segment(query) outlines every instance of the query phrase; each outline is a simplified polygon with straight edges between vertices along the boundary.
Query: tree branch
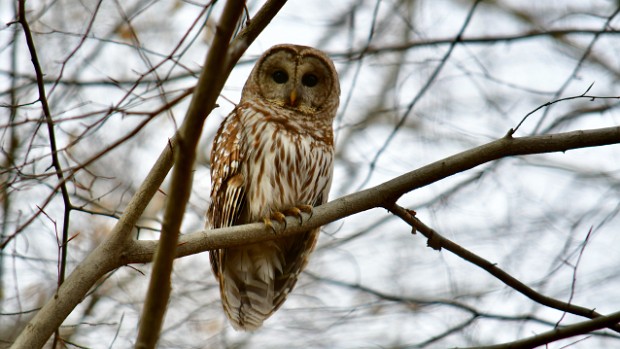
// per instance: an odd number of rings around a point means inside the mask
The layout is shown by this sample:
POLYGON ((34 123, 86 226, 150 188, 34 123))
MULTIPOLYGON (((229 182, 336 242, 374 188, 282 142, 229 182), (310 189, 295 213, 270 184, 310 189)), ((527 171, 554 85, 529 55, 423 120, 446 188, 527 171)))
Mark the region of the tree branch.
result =
POLYGON ((612 326, 620 322, 620 312, 616 312, 606 316, 602 316, 595 319, 581 322, 561 327, 527 338, 495 345, 487 346, 477 346, 468 349, 530 349, 559 340, 591 332, 597 330, 612 326))
POLYGON ((56 173, 64 205, 64 209, 61 241, 59 245, 60 253, 60 265, 58 279, 58 287, 64 282, 65 277, 67 253, 67 248, 70 212, 72 207, 61 164, 59 159, 54 124, 48 102, 43 79, 44 74, 40 65, 31 30, 26 17, 25 0, 19 0, 19 16, 18 21, 23 29, 31 59, 35 72, 39 98, 47 127, 51 152, 52 166, 56 173))
MULTIPOLYGON (((486 271, 510 287, 534 301, 545 306, 576 315, 594 319, 604 316, 594 310, 573 304, 564 302, 558 300, 539 293, 512 276, 489 261, 475 254, 452 241, 444 237, 434 230, 427 226, 407 210, 394 203, 390 205, 386 205, 386 208, 409 224, 416 230, 421 232, 428 240, 428 246, 434 249, 439 250, 443 248, 470 262, 486 271)), ((620 334, 620 326, 615 323, 609 327, 620 334)))
MULTIPOLYGON (((512 34, 485 36, 479 36, 461 37, 460 42, 464 44, 489 44, 506 43, 531 39, 544 38, 554 38, 563 37, 571 35, 616 35, 620 34, 620 30, 609 28, 607 30, 574 28, 564 28, 566 29, 548 30, 530 30, 525 32, 512 34)), ((454 36, 444 38, 424 40, 420 39, 413 41, 380 46, 369 46, 353 51, 334 53, 334 56, 356 59, 361 55, 375 55, 396 52, 407 51, 413 48, 444 45, 451 45, 454 41, 454 36)))
MULTIPOLYGON (((299 219, 292 217, 286 217, 286 230, 283 224, 273 222, 276 228, 282 230, 275 234, 261 223, 256 223, 191 233, 181 236, 177 250, 177 258, 210 250, 268 240, 300 233, 373 208, 385 207, 397 201, 401 196, 414 190, 428 185, 442 179, 491 161, 510 156, 558 152, 564 152, 568 150, 614 144, 620 144, 620 126, 612 127, 554 134, 515 138, 508 136, 435 162, 395 178, 375 187, 342 197, 315 208, 311 216, 304 214, 304 223, 300 225, 299 219)), ((131 263, 146 263, 150 261, 157 241, 141 240, 129 243, 118 266, 131 263)))
POLYGON ((192 178, 196 149, 202 130, 205 119, 214 107, 218 94, 212 92, 222 90, 226 78, 225 71, 220 69, 226 60, 226 54, 231 38, 244 9, 244 2, 240 0, 230 0, 226 3, 211 46, 185 118, 180 128, 178 136, 179 146, 175 148, 175 164, 173 170, 169 194, 167 198, 161 233, 156 252, 153 259, 153 266, 150 281, 140 322, 139 331, 135 348, 140 349, 146 349, 155 348, 159 337, 171 290, 171 275, 175 258, 179 232, 191 190, 192 178))

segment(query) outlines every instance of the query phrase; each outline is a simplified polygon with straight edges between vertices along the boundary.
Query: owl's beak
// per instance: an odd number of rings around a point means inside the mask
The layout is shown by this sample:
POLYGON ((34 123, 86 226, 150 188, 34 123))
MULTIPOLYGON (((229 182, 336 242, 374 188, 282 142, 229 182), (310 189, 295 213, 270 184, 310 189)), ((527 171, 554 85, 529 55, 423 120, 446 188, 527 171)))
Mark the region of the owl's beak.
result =
POLYGON ((290 106, 294 106, 293 107, 297 106, 298 102, 299 102, 297 98, 298 94, 297 90, 295 87, 293 90, 292 88, 289 98, 290 106))

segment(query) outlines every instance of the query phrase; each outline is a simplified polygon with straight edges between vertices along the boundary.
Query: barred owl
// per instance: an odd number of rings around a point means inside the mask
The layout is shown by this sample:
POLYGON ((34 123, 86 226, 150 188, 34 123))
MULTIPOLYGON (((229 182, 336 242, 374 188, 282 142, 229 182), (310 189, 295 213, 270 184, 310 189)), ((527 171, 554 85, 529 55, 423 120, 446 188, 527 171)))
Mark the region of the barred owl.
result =
MULTIPOLYGON (((334 147, 332 123, 338 107, 340 91, 337 73, 331 60, 323 52, 309 47, 285 44, 272 47, 260 57, 243 88, 241 101, 222 123, 215 137, 211 154, 212 201, 207 213, 208 227, 218 228, 260 221, 273 228, 272 220, 282 221, 286 214, 301 217, 301 213, 327 201, 332 179, 334 147)), ((301 234, 269 241, 210 251, 211 266, 220 286, 221 299, 225 313, 236 330, 255 330, 281 306, 296 283, 299 274, 305 266, 318 238, 319 228, 301 234)))

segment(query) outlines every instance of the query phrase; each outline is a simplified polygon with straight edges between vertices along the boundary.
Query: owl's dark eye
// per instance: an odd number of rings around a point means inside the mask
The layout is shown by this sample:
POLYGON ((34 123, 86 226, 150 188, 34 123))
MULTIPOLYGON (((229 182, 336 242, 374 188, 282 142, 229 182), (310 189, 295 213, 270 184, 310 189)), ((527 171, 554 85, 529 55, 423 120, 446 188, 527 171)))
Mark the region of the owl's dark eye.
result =
POLYGON ((317 85, 319 80, 317 76, 313 74, 309 73, 302 75, 302 80, 301 80, 303 85, 309 87, 313 87, 317 85))
POLYGON ((278 84, 283 84, 287 82, 288 80, 288 75, 285 71, 281 70, 277 70, 272 73, 272 80, 278 84))

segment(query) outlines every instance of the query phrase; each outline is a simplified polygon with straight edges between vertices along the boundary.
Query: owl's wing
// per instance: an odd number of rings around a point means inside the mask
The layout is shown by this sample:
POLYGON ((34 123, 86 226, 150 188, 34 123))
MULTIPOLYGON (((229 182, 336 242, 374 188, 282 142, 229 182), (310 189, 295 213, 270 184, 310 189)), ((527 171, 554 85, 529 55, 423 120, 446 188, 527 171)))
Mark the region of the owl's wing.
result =
MULTIPOLYGON (((228 227, 234 225, 238 220, 245 207, 246 183, 245 175, 241 168, 246 154, 242 148, 242 135, 241 124, 237 108, 224 120, 217 133, 211 153, 211 168, 212 184, 211 197, 212 201, 207 214, 210 228, 228 227)), ((210 253, 212 267, 215 274, 219 274, 220 255, 219 250, 215 250, 210 253)))

